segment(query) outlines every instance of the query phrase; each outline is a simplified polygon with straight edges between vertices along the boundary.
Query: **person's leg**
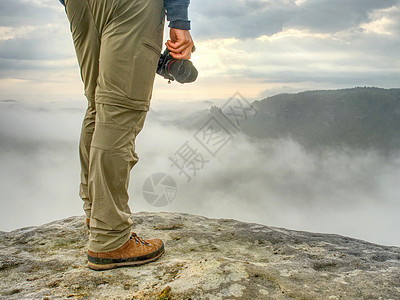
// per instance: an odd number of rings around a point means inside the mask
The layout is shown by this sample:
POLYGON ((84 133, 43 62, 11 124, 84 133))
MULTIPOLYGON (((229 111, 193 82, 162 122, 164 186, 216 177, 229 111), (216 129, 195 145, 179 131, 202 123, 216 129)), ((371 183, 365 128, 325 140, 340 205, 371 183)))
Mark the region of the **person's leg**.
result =
POLYGON ((91 147, 89 169, 89 195, 92 202, 92 209, 90 223, 90 231, 88 249, 88 268, 96 270, 106 270, 118 267, 131 266, 152 262, 160 257, 164 252, 164 243, 159 239, 143 240, 131 231, 132 221, 130 217, 131 213, 128 203, 128 188, 130 171, 139 159, 135 151, 135 139, 143 127, 147 113, 147 111, 133 110, 125 107, 96 103, 96 116, 95 127, 91 147))
POLYGON ((135 138, 143 126, 147 112, 154 80, 157 65, 161 51, 164 20, 163 0, 138 0, 100 1, 88 0, 101 36, 101 42, 99 62, 99 74, 95 98, 96 104, 96 116, 95 129, 91 146, 89 169, 89 197, 92 201, 91 220, 90 218, 91 231, 88 247, 90 251, 100 253, 115 250, 125 244, 130 238, 132 221, 130 217, 131 213, 128 203, 128 186, 131 168, 139 161, 134 146, 135 138), (105 4, 105 8, 98 7, 105 4))
MULTIPOLYGON (((84 203, 83 206, 86 216, 90 221, 91 213, 92 202, 89 196, 88 185, 89 164, 89 160, 91 144, 95 126, 95 121, 96 111, 95 102, 88 101, 88 105, 83 122, 81 132, 79 146, 79 153, 81 169, 81 173, 80 177, 81 181, 79 194, 84 203)), ((90 226, 90 222, 86 225, 90 226)))
MULTIPOLYGON (((157 64, 161 51, 164 20, 163 0, 121 0, 117 1, 105 0, 67 0, 66 5, 69 18, 82 31, 72 29, 83 80, 93 81, 87 77, 92 66, 96 70, 95 65, 85 64, 86 59, 97 59, 98 69, 97 85, 95 85, 95 98, 96 106, 94 110, 95 122, 88 118, 89 128, 94 131, 89 153, 82 151, 86 155, 81 155, 82 165, 89 161, 87 172, 82 167, 82 173, 87 175, 82 181, 80 194, 88 199, 91 231, 88 250, 99 254, 112 251, 129 242, 131 226, 130 211, 128 204, 128 185, 130 171, 138 159, 134 149, 135 138, 142 127, 148 110, 157 64), (90 53, 90 42, 86 40, 96 36, 100 47, 97 53, 90 53)), ((89 130, 85 130, 82 138, 84 147, 81 149, 89 149, 88 143, 89 130)), ((85 82, 85 93, 89 100, 88 92, 85 82)), ((156 244, 163 244, 160 240, 156 244)))
POLYGON ((83 207, 87 218, 90 218, 91 212, 91 201, 89 197, 88 186, 88 178, 89 160, 90 146, 95 125, 95 117, 96 113, 95 106, 95 91, 97 84, 97 80, 99 72, 100 36, 96 25, 93 18, 87 1, 66 0, 66 12, 70 23, 70 27, 77 57, 81 73, 81 77, 84 84, 85 94, 88 100, 88 104, 82 127, 79 146, 79 151, 81 167, 81 173, 80 196, 84 202, 83 207))
POLYGON ((132 221, 130 217, 131 213, 128 203, 128 187, 131 170, 139 159, 135 149, 135 138, 141 130, 145 121, 147 111, 139 111, 117 106, 101 104, 96 104, 96 123, 91 148, 89 170, 89 191, 92 202, 91 231, 88 249, 94 252, 106 252, 114 250, 122 246, 130 238, 132 221))
MULTIPOLYGON (((138 110, 149 110, 150 101, 157 65, 160 58, 162 46, 164 23, 164 11, 163 0, 118 0, 113 2, 111 17, 105 23, 101 32, 101 48, 99 61, 100 65, 98 84, 96 92, 96 103, 116 105, 138 110)), ((89 0, 90 4, 98 1, 89 0)))

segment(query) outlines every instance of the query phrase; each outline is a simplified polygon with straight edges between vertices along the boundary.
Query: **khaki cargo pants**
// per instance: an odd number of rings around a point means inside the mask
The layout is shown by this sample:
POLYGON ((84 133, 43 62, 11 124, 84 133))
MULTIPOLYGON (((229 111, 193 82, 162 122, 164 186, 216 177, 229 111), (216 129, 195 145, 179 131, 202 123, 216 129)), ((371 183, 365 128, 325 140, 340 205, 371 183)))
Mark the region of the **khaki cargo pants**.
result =
POLYGON ((71 31, 84 85, 88 106, 82 127, 80 143, 81 178, 80 195, 84 202, 84 210, 90 220, 91 230, 88 247, 91 251, 98 252, 112 251, 123 245, 130 237, 132 221, 130 219, 131 213, 128 203, 128 186, 131 168, 139 161, 135 149, 135 138, 142 129, 150 103, 156 69, 161 51, 164 25, 164 9, 163 0, 66 0, 66 12, 70 23, 71 31))

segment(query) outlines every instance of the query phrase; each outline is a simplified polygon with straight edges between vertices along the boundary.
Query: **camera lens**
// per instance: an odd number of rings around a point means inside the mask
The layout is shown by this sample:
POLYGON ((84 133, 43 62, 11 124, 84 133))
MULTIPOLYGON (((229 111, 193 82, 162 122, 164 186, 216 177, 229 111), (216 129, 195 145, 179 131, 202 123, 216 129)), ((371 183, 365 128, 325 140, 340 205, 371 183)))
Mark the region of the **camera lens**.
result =
POLYGON ((168 73, 175 78, 178 82, 183 83, 187 83, 192 82, 196 80, 198 74, 197 70, 189 60, 174 60, 169 64, 168 73))

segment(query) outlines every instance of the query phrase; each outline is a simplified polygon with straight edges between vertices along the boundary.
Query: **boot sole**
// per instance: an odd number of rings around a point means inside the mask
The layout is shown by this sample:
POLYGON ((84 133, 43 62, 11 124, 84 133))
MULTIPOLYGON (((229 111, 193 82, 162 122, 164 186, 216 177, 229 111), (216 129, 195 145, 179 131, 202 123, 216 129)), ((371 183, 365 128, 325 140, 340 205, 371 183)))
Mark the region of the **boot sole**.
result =
POLYGON ((154 257, 144 260, 137 261, 123 262, 119 262, 107 264, 96 264, 89 261, 88 264, 88 268, 92 270, 99 271, 108 270, 123 267, 137 266, 152 262, 156 260, 162 256, 164 252, 164 248, 161 252, 154 257))

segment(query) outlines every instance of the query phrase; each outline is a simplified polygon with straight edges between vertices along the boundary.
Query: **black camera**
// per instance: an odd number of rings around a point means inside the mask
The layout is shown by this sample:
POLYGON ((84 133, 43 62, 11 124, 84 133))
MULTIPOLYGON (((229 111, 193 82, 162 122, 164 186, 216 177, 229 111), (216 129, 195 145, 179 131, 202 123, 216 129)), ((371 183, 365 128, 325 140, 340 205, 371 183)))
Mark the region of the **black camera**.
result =
POLYGON ((157 69, 157 73, 170 81, 176 80, 180 83, 187 83, 194 82, 198 76, 198 72, 191 61, 186 59, 180 60, 174 59, 171 55, 169 50, 165 48, 165 51, 161 54, 158 65, 157 69))

